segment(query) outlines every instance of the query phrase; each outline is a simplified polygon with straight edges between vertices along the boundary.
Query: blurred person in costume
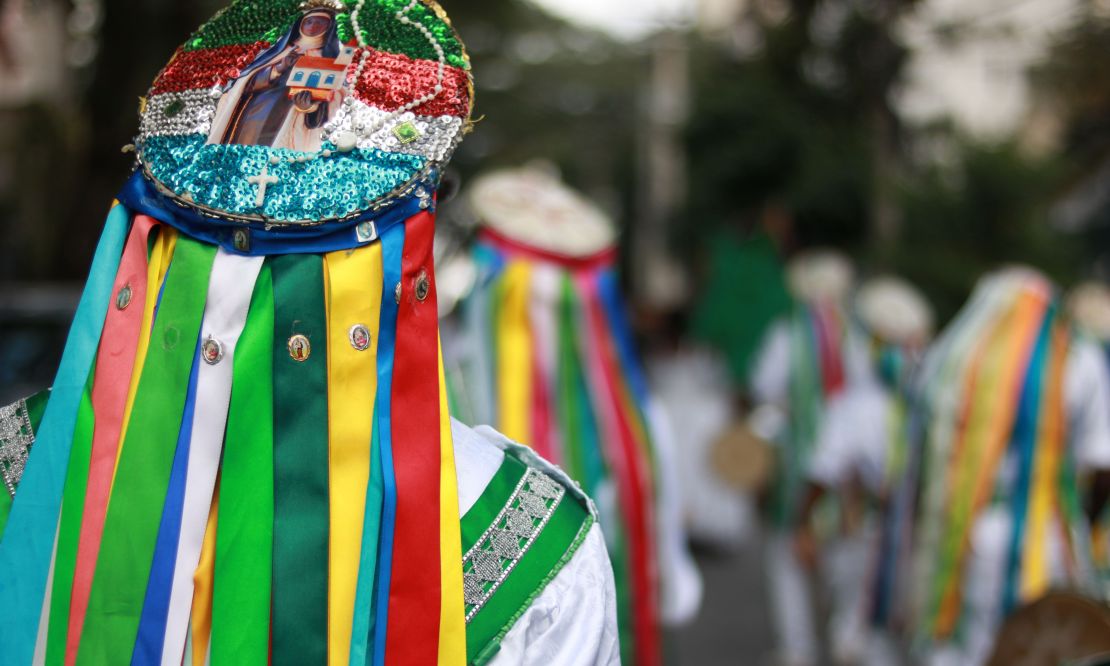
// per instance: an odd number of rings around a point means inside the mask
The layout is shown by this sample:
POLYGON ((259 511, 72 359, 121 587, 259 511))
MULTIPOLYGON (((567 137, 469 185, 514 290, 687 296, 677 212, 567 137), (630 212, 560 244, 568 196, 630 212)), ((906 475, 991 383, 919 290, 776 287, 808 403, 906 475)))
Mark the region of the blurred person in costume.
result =
POLYGON ((612 570, 592 502, 558 469, 489 428, 471 429, 451 420, 446 409, 432 244, 440 174, 467 127, 472 105, 468 55, 442 10, 432 0, 308 0, 238 0, 194 33, 153 82, 135 143, 136 167, 108 216, 52 390, 0 411, 0 512, 5 518, 0 549, 0 662, 14 666, 37 664, 619 664, 612 570), (209 142, 217 106, 275 41, 324 14, 353 57, 342 70, 343 103, 329 123, 311 129, 318 150, 307 152, 259 143, 209 142))
POLYGON ((753 439, 736 391, 747 383, 756 353, 769 326, 793 308, 776 242, 779 232, 792 224, 784 207, 773 203, 764 208, 754 229, 727 224, 703 243, 704 253, 698 260, 702 275, 684 336, 710 346, 714 351, 681 340, 669 354, 655 354, 648 359, 648 369, 657 393, 673 418, 681 418, 684 425, 683 455, 678 460, 691 538, 702 544, 721 549, 736 549, 750 539, 758 527, 758 497, 766 489, 768 448, 753 439))
POLYGON ((481 176, 470 187, 466 202, 480 226, 473 256, 479 270, 474 292, 460 305, 463 341, 450 344, 466 356, 448 360, 462 372, 458 382, 477 422, 492 422, 508 436, 532 442, 535 450, 567 471, 597 501, 616 576, 623 662, 627 664, 661 664, 661 627, 691 620, 701 601, 701 579, 687 549, 672 461, 677 437, 649 393, 633 341, 616 272, 617 237, 611 220, 596 206, 562 183, 552 169, 533 163, 522 168, 498 170, 481 176))
POLYGON ((757 468, 744 450, 727 437, 738 418, 734 384, 723 357, 712 349, 679 341, 673 348, 656 350, 645 357, 645 364, 652 392, 670 422, 682 424, 681 453, 674 459, 687 533, 693 543, 722 552, 735 552, 751 540, 758 528, 758 514, 753 487, 757 485, 767 467, 757 468), (729 471, 739 472, 741 483, 729 471), (722 457, 726 458, 727 465, 722 465, 722 457))
MULTIPOLYGON (((1083 391, 1102 397, 1089 400, 1088 409, 1097 409, 1100 403, 1106 411, 1110 411, 1110 381, 1106 380, 1110 368, 1110 288, 1105 283, 1092 281, 1080 284, 1071 290, 1068 297, 1068 311, 1077 330, 1077 353, 1086 357, 1075 366, 1083 376, 1075 382, 1084 387, 1083 391)), ((1099 571, 1103 599, 1110 599, 1110 513, 1105 510, 1110 490, 1110 475, 1086 474, 1087 478, 1080 480, 1086 483, 1089 492, 1088 509, 1093 528, 1092 537, 1095 565, 1099 571)), ((1094 419, 1084 419, 1088 422, 1098 422, 1094 419)))
POLYGON ((891 500, 896 486, 902 479, 907 451, 908 386, 933 331, 933 312, 922 294, 913 286, 896 277, 879 277, 866 281, 854 296, 854 315, 867 344, 872 370, 829 401, 811 456, 808 475, 810 485, 799 516, 797 544, 800 559, 814 566, 818 549, 813 513, 822 497, 831 492, 838 497, 844 521, 838 534, 826 545, 822 570, 831 594, 831 607, 827 633, 834 662, 842 664, 868 663, 877 665, 897 663, 897 648, 886 628, 888 600, 891 585, 888 558, 897 555, 879 535, 887 530, 899 531, 902 525, 883 523, 883 507, 891 500))
POLYGON ((922 440, 908 463, 917 481, 912 569, 902 573, 913 584, 907 609, 911 634, 917 653, 925 664, 975 666, 986 662, 1002 621, 1021 606, 1038 600, 1052 589, 1068 589, 1087 594, 1096 592, 1090 553, 1090 520, 1076 479, 1082 469, 1104 476, 1110 469, 1110 426, 1106 404, 1105 375, 1092 387, 1085 378, 1090 358, 1072 329, 1056 287, 1035 269, 1017 266, 1001 269, 981 279, 970 299, 929 352, 923 364, 916 407, 922 440))
POLYGON ((787 281, 796 304, 789 318, 775 322, 767 332, 755 360, 750 383, 754 404, 752 427, 757 434, 775 444, 775 468, 767 499, 767 535, 765 541, 765 560, 772 620, 776 633, 779 664, 802 666, 818 663, 819 651, 811 593, 811 575, 798 559, 793 543, 793 532, 805 493, 810 457, 829 401, 866 371, 866 358, 846 313, 846 302, 853 284, 854 272, 848 259, 831 250, 809 250, 794 257, 787 266, 787 281))

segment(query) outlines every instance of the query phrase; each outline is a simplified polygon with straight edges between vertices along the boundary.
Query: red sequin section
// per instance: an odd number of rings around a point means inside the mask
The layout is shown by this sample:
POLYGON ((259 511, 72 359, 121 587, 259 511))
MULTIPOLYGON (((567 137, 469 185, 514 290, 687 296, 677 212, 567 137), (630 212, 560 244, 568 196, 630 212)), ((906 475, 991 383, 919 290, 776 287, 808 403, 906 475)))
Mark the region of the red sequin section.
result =
MULTIPOLYGON (((437 81, 438 63, 366 48, 370 54, 356 89, 356 98, 383 111, 393 111, 433 91, 437 81)), ((156 80, 150 94, 155 95, 163 93, 210 88, 234 78, 271 44, 264 42, 190 51, 179 51, 156 80)), ((417 115, 466 117, 469 113, 468 74, 460 68, 445 66, 442 92, 434 99, 413 110, 417 115)), ((360 49, 347 71, 353 71, 361 55, 360 49)))
POLYGON ((210 88, 217 84, 222 85, 230 79, 235 78, 241 69, 247 67, 262 51, 271 45, 267 42, 235 45, 186 52, 179 49, 175 56, 156 79, 151 91, 151 95, 197 89, 210 88))
MULTIPOLYGON (((387 111, 393 111, 417 98, 433 92, 437 79, 438 62, 413 59, 403 55, 389 53, 367 48, 370 54, 355 90, 356 98, 374 107, 387 111)), ((461 69, 449 66, 445 66, 442 92, 433 100, 416 108, 412 112, 422 116, 444 116, 465 117, 469 115, 469 98, 467 73, 461 69)), ((353 68, 361 57, 361 50, 356 53, 353 68)))

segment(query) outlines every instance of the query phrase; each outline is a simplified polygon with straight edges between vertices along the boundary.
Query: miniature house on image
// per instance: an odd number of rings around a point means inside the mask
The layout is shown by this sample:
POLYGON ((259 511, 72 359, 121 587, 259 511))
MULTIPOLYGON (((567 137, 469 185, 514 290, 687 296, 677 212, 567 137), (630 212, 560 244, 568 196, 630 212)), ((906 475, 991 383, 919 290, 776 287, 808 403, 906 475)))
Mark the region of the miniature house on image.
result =
POLYGON ((315 101, 327 101, 331 99, 334 91, 339 89, 344 83, 346 69, 353 57, 354 47, 344 46, 338 57, 334 59, 315 56, 302 56, 296 62, 287 80, 288 92, 290 98, 303 91, 309 91, 315 101))

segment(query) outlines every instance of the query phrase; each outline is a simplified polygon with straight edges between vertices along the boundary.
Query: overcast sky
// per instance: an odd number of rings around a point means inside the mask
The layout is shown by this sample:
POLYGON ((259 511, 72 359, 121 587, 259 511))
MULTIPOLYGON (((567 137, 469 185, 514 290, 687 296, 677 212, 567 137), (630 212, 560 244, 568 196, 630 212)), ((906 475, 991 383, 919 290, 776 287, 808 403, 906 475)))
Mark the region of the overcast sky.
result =
POLYGON ((529 0, 551 13, 578 24, 602 30, 622 39, 634 40, 646 36, 662 25, 688 21, 693 15, 694 0, 529 0))

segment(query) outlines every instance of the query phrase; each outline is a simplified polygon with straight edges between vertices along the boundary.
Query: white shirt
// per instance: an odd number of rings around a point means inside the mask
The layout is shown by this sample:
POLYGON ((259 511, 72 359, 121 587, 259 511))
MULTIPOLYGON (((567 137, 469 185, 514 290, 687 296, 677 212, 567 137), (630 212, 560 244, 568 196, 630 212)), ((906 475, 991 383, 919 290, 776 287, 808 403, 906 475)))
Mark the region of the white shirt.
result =
POLYGON ((833 487, 845 483, 854 472, 869 491, 877 494, 883 491, 886 480, 886 472, 889 458, 892 399, 886 390, 875 381, 858 384, 832 398, 827 405, 823 420, 810 461, 809 479, 826 487, 833 487))
POLYGON ((1081 470, 1101 469, 1110 471, 1110 364, 1102 350, 1091 341, 1079 337, 1072 346, 1065 371, 1064 387, 1069 436, 1077 464, 1081 470))
MULTIPOLYGON (((616 618, 616 595, 612 568, 599 525, 595 523, 571 559, 538 596, 501 641, 500 650, 489 663, 493 666, 539 665, 550 666, 607 666, 620 664, 619 639, 616 618)), ((464 515, 475 503, 499 469, 507 449, 520 451, 529 464, 562 481, 573 493, 576 486, 562 471, 538 457, 530 450, 515 444, 489 427, 483 426, 473 430, 452 419, 452 429, 458 486, 460 516, 464 515)))

